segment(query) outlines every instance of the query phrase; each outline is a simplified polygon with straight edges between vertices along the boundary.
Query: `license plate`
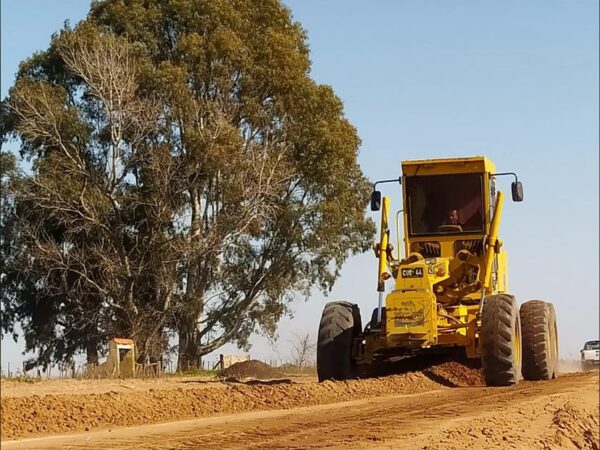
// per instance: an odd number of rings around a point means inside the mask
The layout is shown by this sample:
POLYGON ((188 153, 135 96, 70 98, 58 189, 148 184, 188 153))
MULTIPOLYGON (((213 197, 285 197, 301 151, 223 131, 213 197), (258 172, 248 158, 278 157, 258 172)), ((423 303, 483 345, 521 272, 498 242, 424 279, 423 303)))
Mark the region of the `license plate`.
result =
POLYGON ((421 278, 425 275, 424 274, 423 268, 405 268, 401 269, 401 274, 402 278, 421 278))

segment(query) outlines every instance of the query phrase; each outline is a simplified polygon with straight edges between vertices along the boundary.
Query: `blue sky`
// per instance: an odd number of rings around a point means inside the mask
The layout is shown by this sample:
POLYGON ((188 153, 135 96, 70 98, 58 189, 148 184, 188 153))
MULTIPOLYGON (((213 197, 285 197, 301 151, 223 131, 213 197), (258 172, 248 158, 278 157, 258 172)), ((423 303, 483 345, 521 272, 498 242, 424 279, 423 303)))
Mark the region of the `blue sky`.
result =
MULTIPOLYGON (((520 302, 536 298, 556 303, 562 356, 575 358, 584 341, 598 338, 599 293, 598 188, 599 119, 598 8, 597 0, 491 1, 395 1, 363 2, 343 0, 285 1, 308 33, 315 80, 331 85, 344 102, 346 115, 357 128, 362 140, 360 165, 371 180, 398 176, 402 159, 484 155, 493 160, 499 171, 517 171, 524 184, 525 202, 506 204, 500 233, 509 256, 509 287, 520 302)), ((35 51, 47 48, 51 33, 58 31, 67 18, 73 25, 87 14, 89 1, 6 0, 2 2, 2 98, 11 86, 19 62, 35 51)), ((280 325, 280 341, 273 347, 260 337, 253 338, 252 356, 263 358, 287 358, 293 333, 316 333, 323 304, 332 298, 358 302, 365 322, 377 300, 375 289, 376 264, 372 252, 349 259, 332 293, 327 298, 317 292, 308 302, 296 301, 294 319, 285 319, 280 325)), ((20 361, 19 346, 6 339, 2 340, 2 361, 20 361)), ((400 208, 399 192, 390 186, 384 193, 392 196, 392 209, 400 208)), ((508 191, 509 179, 498 184, 508 191)))

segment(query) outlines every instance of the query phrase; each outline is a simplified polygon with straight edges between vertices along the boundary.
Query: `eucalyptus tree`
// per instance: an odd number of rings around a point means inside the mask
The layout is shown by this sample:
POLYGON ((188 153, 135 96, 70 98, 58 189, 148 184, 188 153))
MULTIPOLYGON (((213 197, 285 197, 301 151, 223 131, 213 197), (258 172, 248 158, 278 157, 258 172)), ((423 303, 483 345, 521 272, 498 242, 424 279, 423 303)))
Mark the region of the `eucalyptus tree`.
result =
MULTIPOLYGON (((356 130, 344 116, 343 105, 330 86, 317 84, 310 76, 309 51, 305 31, 278 0, 198 0, 109 0, 93 2, 88 17, 73 29, 66 28, 54 37, 47 51, 34 55, 22 64, 16 82, 4 104, 3 135, 21 138, 21 153, 32 161, 32 174, 14 177, 13 192, 16 203, 18 253, 8 271, 25 275, 44 294, 39 301, 51 305, 49 326, 55 342, 69 342, 69 350, 79 346, 82 332, 100 345, 116 333, 133 337, 141 343, 143 354, 155 358, 165 349, 169 332, 179 336, 179 368, 195 367, 202 356, 231 341, 245 347, 253 331, 275 336, 278 320, 289 311, 289 300, 298 293, 308 295, 313 288, 331 289, 347 257, 368 249, 374 230, 364 211, 370 187, 357 162, 359 140, 356 130)), ((29 305, 17 315, 28 335, 31 318, 29 305)), ((22 295, 10 296, 11 311, 26 303, 22 295)), ((40 336, 30 347, 39 349, 50 340, 40 336)))

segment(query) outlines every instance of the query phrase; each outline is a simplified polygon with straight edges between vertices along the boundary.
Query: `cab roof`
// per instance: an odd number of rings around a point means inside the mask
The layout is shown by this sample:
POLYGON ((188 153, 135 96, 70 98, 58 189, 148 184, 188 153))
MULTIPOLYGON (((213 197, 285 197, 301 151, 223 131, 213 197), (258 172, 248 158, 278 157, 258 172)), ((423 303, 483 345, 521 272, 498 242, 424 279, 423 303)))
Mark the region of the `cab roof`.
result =
POLYGON ((406 176, 419 175, 434 175, 464 173, 495 173, 495 166, 488 158, 481 156, 473 156, 475 157, 451 158, 427 159, 421 160, 408 160, 402 161, 402 174, 406 176))

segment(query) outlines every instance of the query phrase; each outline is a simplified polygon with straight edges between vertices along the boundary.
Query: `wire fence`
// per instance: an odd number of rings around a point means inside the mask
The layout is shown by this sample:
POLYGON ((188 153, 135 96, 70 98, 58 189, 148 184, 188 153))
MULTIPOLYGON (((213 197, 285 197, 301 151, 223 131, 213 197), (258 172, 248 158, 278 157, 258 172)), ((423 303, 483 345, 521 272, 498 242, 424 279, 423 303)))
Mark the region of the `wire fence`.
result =
MULTIPOLYGON (((27 379, 31 380, 105 378, 93 375, 98 364, 88 364, 81 362, 75 362, 67 364, 57 364, 46 367, 39 366, 27 369, 26 363, 4 362, 0 366, 0 376, 4 379, 27 379)), ((178 374, 177 362, 173 360, 165 360, 161 363, 135 364, 135 378, 152 378, 178 374)), ((183 373, 216 372, 225 368, 222 358, 202 359, 197 368, 184 370, 183 373)), ((270 359, 257 359, 273 368, 296 367, 295 362, 290 359, 278 358, 270 359)), ((302 365, 302 369, 311 369, 315 367, 314 362, 309 362, 302 365)))
POLYGON ((22 364, 7 362, 1 365, 0 374, 2 378, 25 378, 48 379, 82 378, 86 376, 86 364, 76 363, 51 365, 47 367, 38 366, 27 369, 24 361, 22 364))

